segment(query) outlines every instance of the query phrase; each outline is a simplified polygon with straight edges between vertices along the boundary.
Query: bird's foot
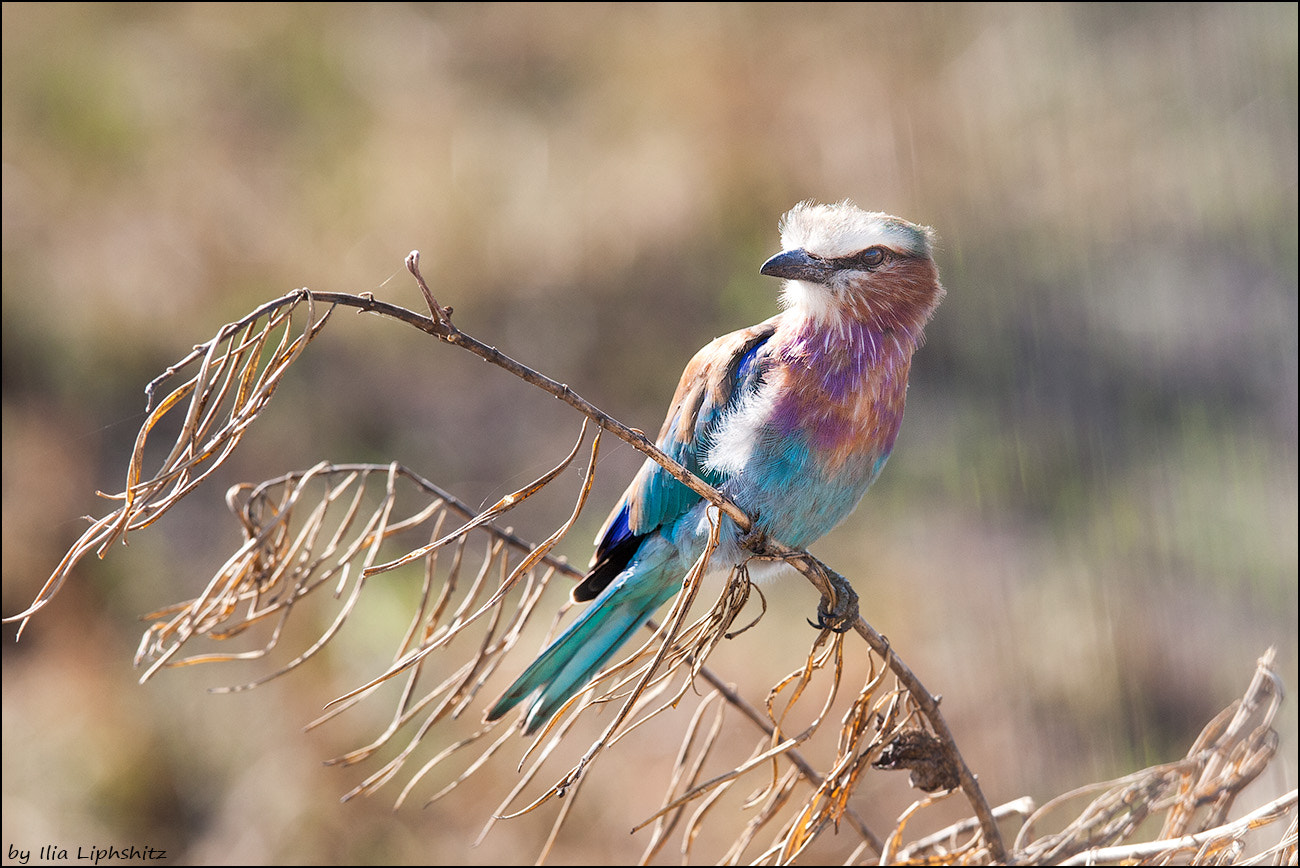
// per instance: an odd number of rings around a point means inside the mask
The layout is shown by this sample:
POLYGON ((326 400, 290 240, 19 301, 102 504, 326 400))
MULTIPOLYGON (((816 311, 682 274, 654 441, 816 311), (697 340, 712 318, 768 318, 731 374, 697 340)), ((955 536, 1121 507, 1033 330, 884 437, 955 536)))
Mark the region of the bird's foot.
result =
POLYGON ((825 571, 827 580, 833 592, 833 597, 823 596, 819 603, 816 622, 809 620, 810 625, 818 629, 826 629, 836 633, 844 633, 851 629, 859 616, 859 598, 848 581, 841 575, 827 568, 825 571))
POLYGON ((759 527, 756 515, 750 530, 737 533, 737 543, 742 550, 748 551, 756 557, 775 557, 768 544, 768 535, 759 527))

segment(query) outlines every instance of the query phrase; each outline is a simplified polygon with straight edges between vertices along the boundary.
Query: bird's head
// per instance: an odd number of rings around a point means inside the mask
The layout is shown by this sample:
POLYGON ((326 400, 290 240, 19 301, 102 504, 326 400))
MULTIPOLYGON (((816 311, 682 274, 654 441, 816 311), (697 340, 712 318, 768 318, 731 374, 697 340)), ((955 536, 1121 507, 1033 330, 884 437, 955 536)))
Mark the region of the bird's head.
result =
POLYGON ((863 211, 847 201, 823 206, 809 201, 798 204, 783 217, 780 225, 783 250, 762 265, 761 274, 787 279, 782 292, 783 307, 824 327, 835 327, 849 320, 864 322, 878 331, 902 330, 919 343, 922 328, 944 294, 932 256, 933 230, 883 213, 863 211))

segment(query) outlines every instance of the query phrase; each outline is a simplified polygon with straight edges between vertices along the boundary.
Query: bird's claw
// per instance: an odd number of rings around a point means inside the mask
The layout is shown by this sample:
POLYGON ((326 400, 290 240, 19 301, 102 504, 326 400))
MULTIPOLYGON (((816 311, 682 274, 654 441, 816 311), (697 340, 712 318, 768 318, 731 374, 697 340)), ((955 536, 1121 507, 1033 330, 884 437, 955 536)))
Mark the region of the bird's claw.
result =
POLYGON ((827 570, 834 594, 833 598, 825 596, 819 602, 816 622, 808 618, 808 623, 815 628, 828 630, 840 634, 852 629, 859 616, 859 598, 847 580, 832 571, 827 570))
POLYGON ((825 597, 819 605, 816 620, 806 619, 811 626, 819 630, 828 630, 838 634, 842 634, 852 629, 858 614, 856 606, 854 606, 851 613, 841 615, 827 609, 825 597))
POLYGON ((758 526, 756 514, 750 530, 737 533, 737 543, 741 549, 748 551, 759 557, 765 557, 768 550, 768 535, 758 526))

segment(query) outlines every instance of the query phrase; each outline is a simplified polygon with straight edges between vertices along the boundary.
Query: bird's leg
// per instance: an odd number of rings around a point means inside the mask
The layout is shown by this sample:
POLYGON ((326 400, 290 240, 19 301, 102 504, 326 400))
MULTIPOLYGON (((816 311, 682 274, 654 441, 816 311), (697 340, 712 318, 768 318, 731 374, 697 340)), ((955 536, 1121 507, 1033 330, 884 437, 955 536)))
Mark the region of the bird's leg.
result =
POLYGON ((809 621, 811 625, 819 629, 828 629, 836 633, 844 633, 851 629, 859 616, 859 597, 846 578, 822 564, 818 562, 832 596, 828 596, 824 591, 818 606, 817 622, 809 621))
POLYGON ((737 533, 737 542, 741 549, 751 552, 755 557, 764 558, 778 558, 781 554, 772 552, 768 544, 768 537, 758 524, 758 517, 756 513, 751 519, 751 528, 747 531, 741 531, 737 533))
POLYGON ((818 629, 827 629, 837 633, 844 633, 851 629, 859 616, 859 598, 847 579, 804 552, 789 550, 779 544, 771 545, 767 534, 760 528, 755 515, 750 530, 737 533, 738 546, 752 553, 755 557, 787 561, 807 574, 803 566, 810 567, 821 579, 817 584, 822 593, 815 622, 809 619, 809 624, 818 629))

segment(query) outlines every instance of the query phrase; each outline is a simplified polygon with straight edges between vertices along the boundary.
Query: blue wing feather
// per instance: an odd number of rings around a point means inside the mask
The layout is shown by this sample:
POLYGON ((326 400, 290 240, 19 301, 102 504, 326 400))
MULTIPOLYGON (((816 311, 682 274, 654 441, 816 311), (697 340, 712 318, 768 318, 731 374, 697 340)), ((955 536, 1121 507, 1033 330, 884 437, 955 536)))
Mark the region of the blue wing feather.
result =
MULTIPOLYGON (((698 352, 685 369, 668 414, 657 438, 657 446, 680 464, 715 487, 725 482, 725 475, 705 467, 705 452, 715 429, 728 412, 762 383, 764 348, 776 329, 775 317, 763 323, 716 339, 698 352)), ((636 554, 644 537, 691 509, 701 498, 652 460, 646 460, 599 532, 589 574, 573 589, 572 596, 577 603, 592 600, 612 582, 636 554)))
MULTIPOLYGON (((723 475, 704 467, 705 450, 721 418, 762 382, 764 348, 776 327, 772 320, 716 339, 700 351, 687 366, 667 417, 657 439, 657 447, 714 487, 726 482, 723 475)), ((682 484, 651 459, 646 461, 598 534, 595 560, 630 537, 645 535, 685 513, 700 499, 698 495, 682 484)))

